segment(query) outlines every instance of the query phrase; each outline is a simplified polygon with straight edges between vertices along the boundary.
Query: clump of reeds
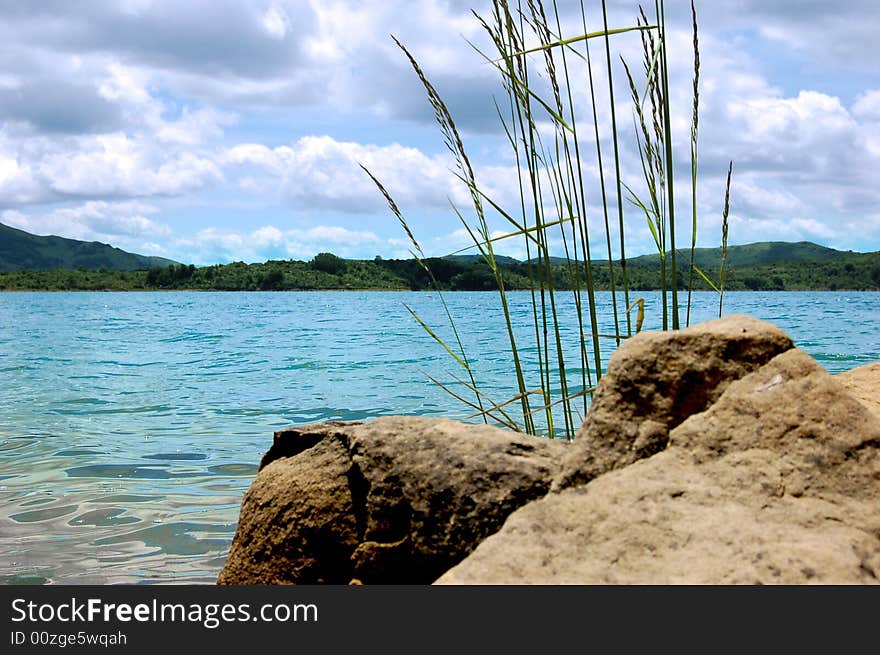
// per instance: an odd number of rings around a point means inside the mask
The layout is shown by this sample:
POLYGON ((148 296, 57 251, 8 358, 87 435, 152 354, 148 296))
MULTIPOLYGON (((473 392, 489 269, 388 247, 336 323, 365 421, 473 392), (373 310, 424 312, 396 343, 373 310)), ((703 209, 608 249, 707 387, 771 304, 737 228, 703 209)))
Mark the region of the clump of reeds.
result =
MULTIPOLYGON (((636 308, 635 332, 641 329, 646 306, 641 298, 631 302, 626 266, 626 236, 622 190, 644 213, 661 258, 663 329, 679 327, 678 269, 675 243, 674 178, 664 4, 656 1, 652 19, 640 8, 635 25, 611 29, 604 0, 600 4, 603 29, 590 32, 587 9, 580 3, 582 34, 564 38, 557 2, 553 1, 548 12, 543 0, 493 0, 490 16, 476 16, 489 38, 493 52, 476 51, 499 73, 507 98, 495 106, 516 163, 519 189, 519 206, 506 209, 480 187, 458 129, 444 101, 405 46, 395 39, 424 87, 455 165, 455 174, 469 190, 471 208, 452 208, 494 276, 508 339, 517 388, 511 399, 495 404, 479 389, 449 310, 443 303, 457 343, 451 348, 410 309, 417 321, 467 372, 469 381, 458 380, 476 396, 469 401, 448 386, 434 381, 477 411, 474 416, 488 417, 514 430, 572 438, 587 408, 589 398, 602 375, 602 362, 607 350, 633 334, 632 310, 636 308), (642 92, 625 61, 622 65, 631 90, 638 147, 648 195, 644 201, 622 179, 611 40, 633 31, 641 34, 644 57, 644 88, 642 92), (530 283, 531 323, 526 344, 512 319, 503 274, 495 255, 495 243, 510 238, 523 239, 530 283), (584 171, 593 156, 598 164, 606 262, 595 260, 587 209, 588 191, 584 171), (602 135, 598 116, 601 98, 594 85, 591 40, 604 42, 611 133, 602 135), (595 281, 598 267, 607 268, 611 289, 612 334, 601 333, 595 281), (564 343, 560 326, 560 298, 571 292, 579 326, 577 347, 564 343), (562 246, 568 291, 557 289, 550 244, 562 246), (616 195, 612 201, 606 187, 604 141, 611 140, 616 195), (581 113, 590 113, 595 144, 593 153, 584 150, 580 132, 581 113), (587 81, 590 108, 576 106, 574 87, 587 81), (490 237, 489 217, 505 221, 510 227, 502 236, 490 237), (525 369, 520 353, 523 348, 535 353, 534 369, 525 369), (612 234, 610 215, 617 214, 617 235, 612 234), (517 403, 521 416, 513 417, 509 407, 517 403), (605 339, 614 341, 607 349, 601 345, 605 339)), ((699 66, 696 13, 692 2, 694 34, 694 100, 692 110, 691 150, 693 199, 691 271, 696 237, 696 161, 699 66)), ((413 256, 428 270, 418 243, 386 188, 370 174, 413 244, 413 256)))

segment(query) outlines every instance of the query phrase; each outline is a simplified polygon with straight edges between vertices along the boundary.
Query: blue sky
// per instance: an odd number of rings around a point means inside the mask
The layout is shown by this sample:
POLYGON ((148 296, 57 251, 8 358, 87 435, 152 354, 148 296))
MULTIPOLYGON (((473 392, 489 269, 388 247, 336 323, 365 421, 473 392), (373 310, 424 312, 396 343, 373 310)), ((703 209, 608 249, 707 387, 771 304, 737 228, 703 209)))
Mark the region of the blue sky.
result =
MULTIPOLYGON (((471 9, 488 16, 487 2, 476 1, 129 0, 0 2, 0 222, 32 232, 105 242, 129 250, 199 264, 279 258, 307 259, 322 251, 360 258, 409 256, 407 237, 357 163, 367 164, 392 192, 428 255, 441 255, 468 245, 468 238, 449 208, 450 199, 467 210, 467 195, 449 171, 453 166, 420 83, 389 35, 394 34, 411 50, 452 109, 480 181, 502 205, 517 208, 516 169, 494 113, 492 95, 501 96, 497 78, 465 41, 486 42, 471 9)), ((816 0, 698 0, 702 60, 699 213, 699 246, 718 246, 727 161, 734 160, 730 241, 807 240, 842 249, 880 251, 880 57, 875 46, 880 7, 875 0, 832 3, 816 0)), ((674 0, 667 5, 679 211, 690 213, 687 143, 692 63, 689 3, 674 0)), ((617 92, 625 180, 637 185, 639 174, 626 91, 617 92)), ((627 254, 644 254, 654 248, 642 215, 626 206, 627 254)), ((613 52, 638 67, 640 47, 636 34, 614 37, 613 52)), ((632 25, 637 3, 610 0, 610 26, 632 25)), ((565 35, 580 34, 578 3, 559 2, 565 35)), ((606 87, 598 82, 600 130, 606 144, 610 129, 606 87)), ((594 171, 587 181, 590 221, 601 221, 594 171)), ((599 27, 598 3, 586 0, 588 21, 599 27)), ((498 249, 521 257, 516 243, 498 249)))

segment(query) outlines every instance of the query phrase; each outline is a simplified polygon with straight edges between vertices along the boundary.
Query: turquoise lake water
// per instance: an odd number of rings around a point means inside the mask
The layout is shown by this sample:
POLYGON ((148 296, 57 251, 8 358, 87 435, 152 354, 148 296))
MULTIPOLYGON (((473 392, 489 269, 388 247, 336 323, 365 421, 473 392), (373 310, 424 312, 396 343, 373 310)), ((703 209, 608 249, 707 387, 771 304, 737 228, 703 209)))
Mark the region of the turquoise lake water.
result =
MULTIPOLYGON (((334 419, 353 420, 392 414, 442 415, 464 420, 472 411, 437 388, 425 374, 449 381, 456 364, 408 315, 404 302, 445 336, 443 311, 435 293, 318 292, 306 293, 0 293, 0 582, 85 584, 128 583, 207 583, 216 580, 235 529, 240 502, 275 431, 286 426, 334 419)), ((727 293, 724 314, 744 312, 776 323, 833 374, 880 359, 880 294, 872 292, 772 293, 727 293)), ((480 383, 498 400, 515 395, 507 339, 495 293, 446 293, 480 383)), ((528 294, 512 293, 511 306, 523 340, 530 334, 528 294)), ((576 313, 567 297, 559 305, 565 343, 577 344, 576 313)), ((693 322, 717 316, 717 295, 696 293, 693 322)), ((659 328, 659 294, 640 293, 646 300, 646 330, 659 328)), ((610 294, 599 294, 600 309, 610 308, 610 294)), ((524 345, 527 368, 535 353, 524 345)), ((607 320, 599 331, 614 331, 607 320)))

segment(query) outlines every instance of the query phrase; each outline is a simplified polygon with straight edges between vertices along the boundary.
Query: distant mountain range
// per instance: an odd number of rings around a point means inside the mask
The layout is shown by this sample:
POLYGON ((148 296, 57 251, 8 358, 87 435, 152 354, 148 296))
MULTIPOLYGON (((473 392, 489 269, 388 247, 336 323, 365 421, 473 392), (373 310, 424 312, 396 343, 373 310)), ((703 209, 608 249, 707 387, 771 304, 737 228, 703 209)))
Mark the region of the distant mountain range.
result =
MULTIPOLYGON (((427 271, 414 259, 344 259, 330 253, 317 254, 311 261, 278 260, 249 264, 241 262, 212 266, 174 265, 170 260, 131 254, 103 244, 32 235, 0 226, 0 290, 87 290, 159 290, 276 291, 348 289, 484 291, 498 289, 498 278, 478 255, 459 255, 443 258, 426 258, 427 271)), ((730 247, 723 288, 730 291, 863 290, 880 291, 880 252, 866 253, 844 252, 810 243, 767 242, 730 247)), ((507 290, 526 290, 540 287, 561 290, 586 287, 587 269, 564 265, 564 260, 555 259, 549 273, 509 257, 499 257, 499 272, 507 290)), ((716 248, 695 251, 695 259, 705 277, 689 274, 689 251, 679 251, 677 284, 679 289, 708 290, 721 284, 720 271, 721 250, 716 248)), ((672 278, 663 276, 657 254, 628 259, 626 285, 632 291, 662 290, 672 278)), ((610 267, 606 261, 593 260, 591 281, 595 291, 623 288, 623 268, 617 263, 610 267)))
POLYGON ((169 259, 141 255, 127 252, 103 243, 82 241, 55 236, 40 236, 0 224, 0 271, 9 272, 31 270, 82 269, 102 269, 124 271, 149 269, 153 267, 164 267, 178 263, 169 259))
MULTIPOLYGON (((828 261, 853 255, 853 251, 841 251, 809 242, 760 242, 752 244, 728 246, 727 263, 729 267, 739 267, 808 261, 828 261)), ((722 248, 697 248, 694 252, 694 262, 700 269, 717 269, 721 262, 722 248)), ((660 263, 659 253, 627 258, 627 265, 648 268, 658 268, 660 263)), ((678 249, 677 254, 677 262, 680 268, 689 267, 690 249, 678 249)), ((450 255, 444 258, 455 261, 472 262, 482 261, 482 256, 478 254, 470 255, 450 255)), ((514 258, 503 256, 496 256, 497 261, 504 265, 525 263, 514 258)), ((550 256, 550 263, 554 265, 563 265, 568 261, 564 258, 550 256)), ((600 265, 608 260, 593 259, 594 265, 600 265)))
MULTIPOLYGON (((54 236, 38 236, 0 223, 0 272, 51 270, 104 269, 111 271, 132 271, 166 267, 179 263, 169 259, 130 253, 103 243, 82 241, 54 236)), ((829 262, 860 255, 851 251, 841 251, 809 242, 760 242, 746 245, 729 246, 727 257, 728 266, 733 269, 805 262, 829 262)), ((694 255, 697 266, 706 271, 717 270, 721 261, 721 248, 697 248, 694 255)), ((650 270, 658 270, 660 259, 658 253, 627 258, 627 268, 650 270)), ((479 263, 483 258, 478 254, 447 255, 441 259, 460 265, 479 263)), ((515 269, 525 263, 511 257, 498 255, 497 260, 501 265, 515 269)), ((678 264, 681 269, 688 270, 690 251, 681 248, 678 252, 678 264)), ((551 264, 560 265, 567 263, 565 258, 551 257, 551 264)), ((607 261, 594 259, 594 265, 598 268, 607 261)))

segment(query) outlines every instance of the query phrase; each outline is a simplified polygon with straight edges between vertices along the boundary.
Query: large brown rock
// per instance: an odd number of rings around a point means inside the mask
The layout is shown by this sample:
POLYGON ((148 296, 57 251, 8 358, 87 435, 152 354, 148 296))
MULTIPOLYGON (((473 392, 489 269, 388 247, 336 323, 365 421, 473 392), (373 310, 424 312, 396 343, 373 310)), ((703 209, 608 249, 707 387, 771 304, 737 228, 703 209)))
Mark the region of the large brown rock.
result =
POLYGON ((790 349, 758 370, 729 385, 715 404, 705 412, 693 415, 672 431, 667 450, 620 470, 611 471, 583 486, 553 493, 514 512, 501 530, 438 580, 440 584, 601 583, 627 584, 808 583, 835 584, 877 583, 880 576, 880 421, 804 352, 790 349))
POLYGON ((481 540, 497 531, 512 511, 546 494, 567 445, 562 442, 524 436, 487 426, 468 425, 449 420, 411 417, 385 417, 366 423, 331 423, 280 431, 263 459, 259 473, 243 499, 239 522, 226 565, 218 578, 219 584, 348 583, 429 583, 466 556, 481 540))
POLYGON ((876 415, 880 417, 880 361, 853 369, 836 375, 835 379, 843 385, 848 391, 852 395, 861 402, 876 415))
POLYGON ((691 415, 702 411, 712 404, 730 383, 759 368, 780 353, 793 347, 793 341, 781 330, 772 324, 744 315, 732 315, 675 331, 641 333, 625 341, 612 356, 606 373, 600 381, 585 421, 577 433, 554 487, 560 489, 586 483, 604 472, 623 467, 663 450, 667 444, 670 431, 691 415))

